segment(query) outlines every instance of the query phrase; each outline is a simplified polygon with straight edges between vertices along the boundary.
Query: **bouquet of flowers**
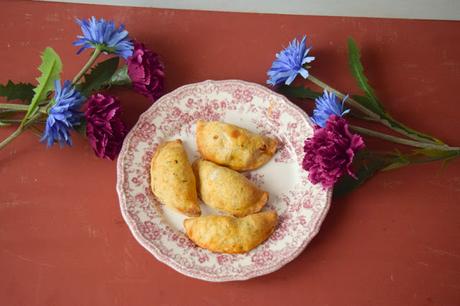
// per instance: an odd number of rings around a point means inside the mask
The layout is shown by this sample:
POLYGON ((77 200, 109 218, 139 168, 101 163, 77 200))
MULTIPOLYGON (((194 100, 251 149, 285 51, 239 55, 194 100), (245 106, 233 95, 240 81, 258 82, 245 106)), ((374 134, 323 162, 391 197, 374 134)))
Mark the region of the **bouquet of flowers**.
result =
POLYGON ((348 58, 351 71, 363 93, 354 95, 345 95, 336 89, 326 84, 309 73, 310 65, 315 59, 310 53, 311 47, 307 47, 305 35, 301 41, 293 39, 285 49, 278 53, 271 67, 268 71, 268 79, 267 83, 275 87, 280 92, 290 98, 315 100, 315 104, 312 116, 312 120, 315 125, 314 136, 305 140, 304 151, 303 168, 309 172, 309 179, 314 184, 320 183, 325 188, 334 188, 334 195, 338 196, 350 191, 360 185, 378 171, 384 171, 398 168, 416 163, 421 163, 439 160, 448 161, 460 156, 460 147, 453 147, 434 137, 411 128, 398 121, 388 113, 370 85, 364 73, 364 69, 360 60, 360 51, 353 39, 349 37, 348 44, 348 58), (403 152, 396 148, 383 152, 366 148, 365 143, 361 135, 378 138, 412 148, 403 152), (357 122, 366 122, 378 123, 395 133, 391 134, 381 132, 356 124, 351 124, 349 118, 357 122), (293 86, 293 82, 299 75, 323 90, 318 92, 302 85, 293 86), (396 132, 402 136, 394 136, 396 132))
MULTIPOLYGON (((96 155, 101 158, 114 159, 120 151, 127 129, 120 116, 121 107, 118 99, 106 92, 113 86, 129 86, 153 102, 163 94, 164 84, 164 66, 157 54, 138 42, 131 39, 123 25, 116 27, 114 22, 93 17, 87 20, 76 20, 83 32, 73 44, 80 47, 77 54, 89 49, 93 51, 87 62, 72 80, 61 81, 62 62, 58 54, 49 46, 43 51, 37 84, 9 82, 0 86, 0 95, 9 100, 18 100, 23 103, 0 103, 0 126, 17 126, 7 138, 0 142, 0 149, 4 147, 27 129, 38 131, 42 142, 50 146, 57 142, 62 146, 72 144, 70 131, 74 130, 86 136, 96 155), (102 54, 113 55, 103 61, 97 61, 102 54), (120 67, 120 57, 123 63, 120 67)), ((315 100, 315 106, 312 116, 315 127, 314 136, 305 140, 303 167, 308 172, 311 183, 319 183, 325 188, 334 188, 334 195, 341 195, 360 185, 378 171, 394 169, 412 164, 441 160, 447 161, 460 156, 460 148, 451 146, 432 136, 415 130, 401 123, 388 113, 368 82, 360 58, 360 51, 352 38, 348 40, 349 66, 363 94, 346 95, 309 74, 310 64, 316 59, 311 55, 304 36, 301 40, 293 39, 286 48, 277 54, 276 58, 268 72, 268 83, 289 98, 315 100), (361 135, 378 138, 412 148, 402 151, 397 149, 382 151, 368 149, 361 135), (378 123, 391 130, 393 134, 377 131, 350 121, 378 123), (323 90, 319 92, 302 85, 294 85, 294 81, 299 75, 323 90)))
POLYGON ((0 126, 16 126, 15 131, 0 143, 0 150, 26 130, 30 129, 39 132, 42 142, 50 146, 57 142, 62 146, 72 144, 71 131, 75 130, 86 136, 92 148, 98 157, 110 159, 114 159, 120 151, 127 129, 120 116, 121 108, 119 100, 106 92, 112 86, 130 86, 137 92, 145 96, 153 102, 163 94, 164 84, 164 66, 157 54, 147 48, 140 42, 131 40, 123 25, 116 27, 114 22, 93 17, 87 20, 76 19, 82 33, 73 44, 80 47, 77 55, 88 49, 93 51, 87 62, 72 80, 61 82, 60 77, 63 65, 59 56, 51 47, 47 47, 42 54, 39 70, 41 74, 37 79, 37 84, 9 82, 0 86, 0 95, 9 100, 18 100, 23 103, 0 103, 0 126), (102 54, 113 56, 97 63, 102 54), (125 62, 120 66, 120 58, 125 62))

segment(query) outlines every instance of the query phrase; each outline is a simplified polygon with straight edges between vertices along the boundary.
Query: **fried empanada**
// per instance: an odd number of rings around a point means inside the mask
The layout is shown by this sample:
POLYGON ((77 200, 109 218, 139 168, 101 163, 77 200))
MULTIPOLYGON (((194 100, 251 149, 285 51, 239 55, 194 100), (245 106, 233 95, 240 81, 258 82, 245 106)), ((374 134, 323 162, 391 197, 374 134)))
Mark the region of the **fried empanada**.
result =
POLYGON ((196 140, 198 149, 204 159, 212 161, 218 164, 227 166, 235 170, 242 171, 250 170, 258 168, 268 162, 275 153, 277 148, 277 141, 271 138, 252 133, 247 130, 234 125, 216 121, 212 121, 208 122, 199 120, 196 127, 196 140))
POLYGON ((226 253, 245 253, 256 247, 268 238, 274 230, 277 223, 277 213, 274 211, 267 211, 249 215, 243 218, 236 218, 229 216, 203 216, 184 220, 184 226, 188 237, 197 245, 204 248, 215 252, 226 253))
POLYGON ((199 196, 204 203, 214 208, 231 214, 237 217, 242 217, 260 211, 268 200, 268 193, 260 189, 243 175, 237 171, 221 166, 215 164, 209 161, 202 160, 198 160, 193 163, 193 169, 197 182, 199 196))
POLYGON ((151 163, 151 189, 160 202, 170 207, 174 208, 188 216, 199 216, 201 212, 197 197, 196 184, 196 180, 191 166, 189 162, 181 140, 178 140, 166 142, 160 145, 153 156, 151 163))

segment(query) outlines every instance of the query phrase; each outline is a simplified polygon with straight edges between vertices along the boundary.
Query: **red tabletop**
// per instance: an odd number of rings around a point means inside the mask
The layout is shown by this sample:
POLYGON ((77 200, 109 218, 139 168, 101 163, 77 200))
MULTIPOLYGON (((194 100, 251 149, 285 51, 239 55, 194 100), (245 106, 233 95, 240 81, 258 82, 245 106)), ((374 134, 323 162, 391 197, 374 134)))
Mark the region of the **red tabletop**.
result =
MULTIPOLYGON (((379 174, 361 188, 341 199, 335 199, 319 234, 299 257, 277 272, 244 282, 210 283, 185 277, 159 262, 136 242, 122 219, 115 189, 117 163, 96 158, 86 141, 75 136, 73 148, 45 148, 34 134, 26 133, 0 153, 0 305, 353 305, 460 305, 460 161, 456 160, 443 167, 441 163, 424 164, 379 174)), ((34 81, 40 53, 46 46, 52 46, 63 58, 65 78, 70 79, 84 63, 87 55, 76 56, 72 42, 80 30, 74 23, 74 17, 86 18, 93 15, 125 23, 131 35, 162 55, 167 68, 167 90, 172 90, 181 85, 208 79, 239 79, 263 83, 275 53, 293 37, 308 33, 314 48, 311 53, 317 57, 311 72, 346 92, 358 90, 348 71, 346 56, 346 38, 352 35, 362 47, 363 59, 369 78, 387 107, 397 118, 418 129, 435 135, 453 145, 460 145, 460 111, 457 91, 460 79, 460 22, 454 22, 226 13, 9 1, 2 3, 0 14, 0 81, 34 81)), ((126 110, 125 117, 132 124, 150 104, 144 97, 126 91, 117 91, 126 110)), ((13 130, 1 128, 0 134, 2 138, 13 130)))

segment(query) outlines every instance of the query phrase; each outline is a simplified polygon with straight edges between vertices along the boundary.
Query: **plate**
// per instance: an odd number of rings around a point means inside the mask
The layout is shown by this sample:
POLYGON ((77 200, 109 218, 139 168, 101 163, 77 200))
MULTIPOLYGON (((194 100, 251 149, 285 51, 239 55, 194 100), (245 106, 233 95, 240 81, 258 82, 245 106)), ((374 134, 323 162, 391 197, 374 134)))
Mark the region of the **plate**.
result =
MULTIPOLYGON (((285 98, 260 85, 236 80, 209 81, 183 86, 164 96, 157 101, 143 114, 125 139, 117 164, 117 190, 122 214, 136 240, 159 260, 185 275, 208 281, 228 281, 243 280, 273 272, 297 257, 317 233, 330 205, 331 192, 309 182, 308 173, 301 168, 304 140, 313 134, 312 124, 305 112, 285 98), (267 241, 248 253, 235 255, 214 253, 196 246, 184 234, 183 224, 184 216, 161 205, 150 191, 150 162, 157 145, 168 140, 181 138, 191 161, 199 157, 195 142, 195 124, 198 119, 223 121, 237 125, 258 133, 276 137, 280 143, 277 153, 271 161, 259 169, 244 173, 248 178, 271 195, 265 209, 275 209, 279 216, 279 222, 275 231, 267 241)), ((201 207, 204 215, 216 213, 201 202, 201 207)))

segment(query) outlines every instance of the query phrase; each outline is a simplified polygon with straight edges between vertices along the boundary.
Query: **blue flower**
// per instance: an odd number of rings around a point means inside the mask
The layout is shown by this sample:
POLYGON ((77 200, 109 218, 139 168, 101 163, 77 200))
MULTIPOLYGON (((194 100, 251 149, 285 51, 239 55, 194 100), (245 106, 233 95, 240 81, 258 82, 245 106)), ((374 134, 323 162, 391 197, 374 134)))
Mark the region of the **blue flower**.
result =
POLYGON ((77 35, 78 40, 73 43, 76 46, 83 46, 78 50, 77 54, 81 53, 84 49, 100 47, 102 51, 116 54, 126 59, 132 55, 133 49, 133 44, 128 35, 128 31, 125 30, 124 25, 121 25, 117 30, 113 21, 106 21, 102 18, 98 20, 94 16, 90 18, 92 19, 84 20, 77 19, 76 22, 80 25, 83 35, 77 35))
POLYGON ((348 97, 348 95, 344 97, 341 103, 334 93, 324 90, 323 96, 319 97, 315 99, 316 105, 313 111, 313 115, 312 119, 314 123, 321 127, 325 127, 327 121, 331 115, 336 115, 339 117, 341 117, 349 112, 349 109, 343 110, 344 103, 348 97))
POLYGON ((82 114, 79 110, 85 99, 72 85, 71 81, 65 81, 63 87, 61 88, 60 80, 55 80, 55 93, 53 101, 54 103, 49 111, 45 126, 45 130, 41 139, 41 142, 46 142, 48 146, 52 146, 56 141, 62 146, 66 144, 71 145, 70 129, 80 124, 82 114))
POLYGON ((266 82, 274 86, 283 83, 290 85, 299 73, 305 80, 309 74, 304 65, 313 61, 316 57, 307 56, 311 48, 306 48, 306 34, 300 43, 295 39, 292 40, 287 48, 276 54, 276 58, 267 74, 269 78, 266 82))

